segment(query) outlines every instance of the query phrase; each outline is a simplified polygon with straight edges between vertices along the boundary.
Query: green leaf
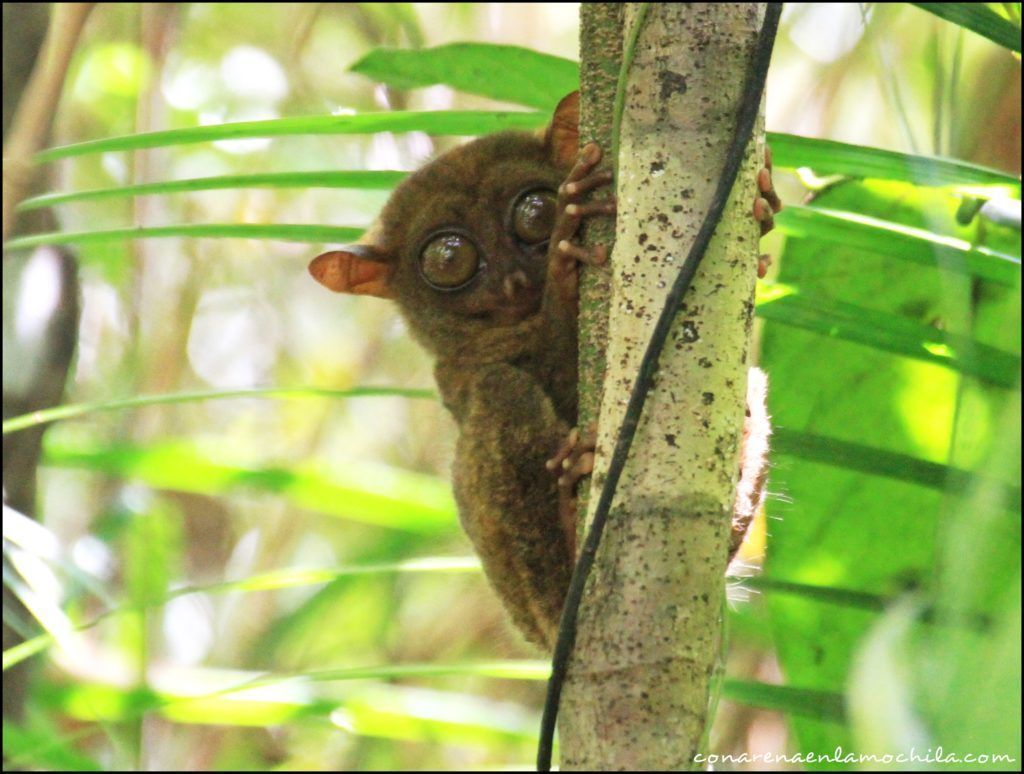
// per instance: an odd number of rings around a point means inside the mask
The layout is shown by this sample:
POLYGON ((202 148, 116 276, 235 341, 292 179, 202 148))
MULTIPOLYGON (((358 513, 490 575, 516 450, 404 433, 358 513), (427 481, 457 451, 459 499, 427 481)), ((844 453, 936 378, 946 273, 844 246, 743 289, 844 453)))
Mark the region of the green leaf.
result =
POLYGON ((827 298, 813 298, 798 288, 779 284, 763 285, 757 299, 756 314, 762 318, 811 331, 820 335, 863 344, 878 350, 937 364, 963 373, 970 374, 1002 387, 1011 388, 1018 383, 1021 357, 967 338, 908 320, 898 316, 827 298))
POLYGON ((909 154, 829 140, 769 131, 767 138, 776 165, 788 168, 810 167, 820 174, 839 174, 857 178, 872 178, 905 181, 924 186, 947 186, 992 185, 1006 186, 1019 200, 1021 187, 1020 180, 1014 175, 961 161, 909 154))
MULTIPOLYGON (((194 586, 185 586, 166 591, 157 599, 145 601, 141 605, 129 603, 111 608, 90 621, 73 627, 73 632, 81 632, 94 627, 106 619, 123 614, 161 606, 173 599, 192 594, 216 594, 238 591, 245 592, 266 591, 331 583, 346 578, 377 574, 456 573, 481 571, 480 562, 476 556, 460 557, 422 557, 399 561, 326 568, 285 568, 230 581, 194 586)), ((3 671, 54 645, 58 641, 52 634, 41 634, 7 649, 3 653, 3 671)))
POLYGON ((755 576, 748 578, 739 578, 743 585, 773 593, 792 594, 824 603, 845 607, 851 607, 879 612, 884 609, 888 600, 883 596, 849 589, 792 582, 764 576, 755 576))
POLYGON ((264 573, 233 581, 211 584, 178 588, 171 592, 164 601, 184 595, 199 593, 222 593, 234 591, 255 592, 327 583, 343 578, 363 575, 401 573, 479 572, 481 568, 479 559, 474 556, 461 557, 426 557, 395 562, 387 562, 332 568, 287 568, 264 573))
POLYGON ((46 149, 36 154, 35 159, 38 163, 87 154, 117 151, 126 151, 212 141, 302 135, 366 134, 380 132, 406 132, 419 131, 434 135, 472 136, 506 130, 532 130, 543 126, 549 118, 546 114, 537 112, 469 111, 388 111, 348 115, 310 116, 232 123, 135 134, 89 141, 46 149))
POLYGON ((1021 278, 1021 261, 1019 257, 980 246, 973 246, 966 240, 855 213, 800 206, 787 206, 775 219, 781 232, 789 236, 834 242, 883 254, 894 258, 975 276, 1009 287, 1016 287, 1021 278))
POLYGON ((767 684, 762 682, 731 680, 723 681, 722 696, 745 705, 781 711, 793 715, 809 717, 818 720, 837 722, 845 722, 845 712, 843 695, 835 692, 767 684))
MULTIPOLYGON (((893 257, 855 245, 811 239, 789 239, 780 263, 779 284, 799 289, 802 299, 813 302, 807 330, 768 319, 764 327, 761 362, 771 378, 769 404, 777 434, 771 474, 768 490, 783 495, 766 503, 772 534, 766 562, 766 577, 784 582, 847 589, 894 599, 906 588, 923 585, 934 573, 936 536, 944 530, 942 504, 949 488, 952 509, 964 507, 964 472, 994 472, 949 456, 958 414, 957 397, 965 385, 977 383, 986 394, 1006 399, 1013 394, 969 377, 949 364, 889 354, 930 329, 980 343, 1005 354, 1019 352, 1019 324, 990 309, 1018 296, 1016 289, 893 257), (863 322, 861 343, 826 334, 827 317, 837 310, 853 330, 863 322), (991 318, 992 328, 978 329, 972 322, 991 318), (877 328, 878 342, 869 341, 871 327, 877 328), (890 332, 885 317, 899 321, 890 332), (916 334, 902 323, 921 328, 916 334)), ((865 635, 880 617, 867 607, 826 605, 804 594, 767 593, 764 600, 782 671, 794 685, 830 692, 849 684, 851 662, 865 635)), ((833 210, 855 211, 887 222, 970 238, 972 232, 958 228, 949 192, 889 180, 831 186, 818 193, 815 205, 833 210)), ((848 729, 804 716, 795 716, 791 724, 800 749, 819 750, 856 747, 848 729)), ((972 423, 956 433, 983 449, 997 419, 981 406, 972 423)), ((996 476, 1000 491, 1019 486, 1019 480, 996 476)), ((1004 253, 1014 240, 992 230, 1004 253)), ((976 359, 967 370, 990 368, 976 359)), ((935 354, 951 354, 937 346, 935 354)))
POLYGON ((75 202, 173 193, 257 187, 280 188, 339 188, 373 190, 390 190, 410 173, 399 171, 324 171, 271 173, 244 175, 233 175, 187 179, 63 193, 55 192, 32 197, 24 200, 16 207, 20 211, 56 206, 75 202))
POLYGON ((1002 495, 1001 499, 1011 507, 1020 508, 1021 500, 1020 488, 957 468, 878 448, 782 427, 775 427, 772 436, 773 452, 845 469, 917 484, 939 490, 963 491, 972 485, 987 483, 998 488, 1002 495))
POLYGON ((158 488, 209 495, 221 495, 238 490, 272 493, 285 497, 295 505, 322 513, 367 524, 423 534, 449 533, 456 528, 456 512, 449 485, 434 477, 384 466, 346 463, 344 469, 328 472, 311 468, 260 467, 226 461, 224 453, 219 451, 215 458, 202 453, 195 444, 183 441, 158 443, 146 446, 79 444, 62 444, 52 436, 47 436, 44 464, 85 469, 141 481, 158 488))
POLYGON ((969 3, 911 3, 918 7, 952 23, 974 32, 1012 51, 1021 53, 1021 29, 997 14, 983 3, 971 2, 969 3))
POLYGON ((57 232, 40 234, 12 239, 5 243, 5 249, 16 249, 54 244, 86 244, 128 239, 178 237, 264 239, 308 243, 347 243, 357 240, 364 232, 363 228, 327 226, 308 224, 183 224, 179 225, 152 227, 138 227, 78 232, 57 232))
POLYGON ((63 739, 56 735, 52 729, 35 729, 19 726, 4 720, 3 725, 3 750, 5 770, 19 770, 94 771, 103 771, 103 767, 96 761, 73 748, 67 739, 63 739))
MULTIPOLYGON (((311 683, 471 676, 495 679, 545 681, 550 676, 550 663, 538 660, 506 660, 477 662, 400 664, 338 669, 282 675, 262 675, 208 692, 191 694, 183 690, 158 692, 144 689, 127 690, 111 685, 82 682, 67 686, 47 686, 42 692, 43 703, 81 720, 127 721, 153 710, 180 722, 221 722, 237 725, 264 725, 270 716, 281 722, 307 715, 326 715, 339 706, 337 701, 330 702, 310 697, 308 691, 296 692, 292 687, 307 686, 311 683), (238 711, 233 710, 233 702, 239 702, 238 711)), ((842 696, 834 693, 749 681, 725 680, 722 694, 736 702, 827 720, 841 720, 843 716, 842 696)), ((197 685, 223 683, 227 677, 222 673, 211 673, 203 678, 204 670, 194 670, 195 677, 184 682, 197 685)))
POLYGON ((443 84, 463 92, 540 109, 550 113, 564 96, 579 88, 579 66, 577 62, 516 46, 476 43, 454 43, 426 49, 377 48, 351 66, 351 70, 399 89, 411 89, 443 84))
POLYGON ((420 389, 366 386, 343 390, 313 387, 283 388, 267 388, 215 391, 200 391, 140 396, 96 402, 64 405, 33 412, 4 420, 2 429, 3 435, 27 428, 101 412, 157 405, 240 398, 329 398, 334 399, 385 396, 437 400, 437 395, 433 391, 420 389))

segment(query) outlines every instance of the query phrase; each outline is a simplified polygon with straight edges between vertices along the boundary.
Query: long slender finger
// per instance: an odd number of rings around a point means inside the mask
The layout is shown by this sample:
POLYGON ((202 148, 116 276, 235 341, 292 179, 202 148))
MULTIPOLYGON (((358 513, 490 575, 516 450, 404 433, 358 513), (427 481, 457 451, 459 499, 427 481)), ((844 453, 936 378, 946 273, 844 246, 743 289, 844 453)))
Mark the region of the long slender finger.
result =
POLYGON ((563 461, 569 456, 579 440, 579 432, 578 428, 572 428, 566 438, 552 457, 546 461, 545 466, 548 470, 554 471, 561 468, 563 461))
POLYGON ((590 142, 581 149, 578 160, 565 180, 569 183, 580 180, 586 176, 600 160, 602 153, 600 147, 596 143, 590 142))
POLYGON ((759 171, 758 178, 758 187, 760 192, 769 202, 773 211, 777 213, 783 209, 783 204, 781 200, 774 189, 771 173, 767 168, 763 168, 759 171))
POLYGON ((774 227, 774 219, 772 213, 772 208, 767 200, 759 197, 755 201, 753 207, 753 217, 759 222, 761 236, 763 236, 771 231, 774 227))
POLYGON ((611 170, 600 170, 573 182, 567 182, 563 184, 563 190, 559 193, 564 193, 567 197, 582 194, 601 186, 611 183, 613 179, 613 174, 611 170))
POLYGON ((590 215, 607 214, 615 214, 617 210, 617 202, 613 199, 604 199, 587 202, 568 204, 565 209, 566 214, 572 217, 585 217, 590 215))
POLYGON ((563 239, 558 242, 557 247, 560 253, 577 262, 581 262, 593 266, 599 266, 604 264, 607 260, 607 247, 603 245, 599 245, 591 247, 584 247, 576 244, 567 239, 563 239))

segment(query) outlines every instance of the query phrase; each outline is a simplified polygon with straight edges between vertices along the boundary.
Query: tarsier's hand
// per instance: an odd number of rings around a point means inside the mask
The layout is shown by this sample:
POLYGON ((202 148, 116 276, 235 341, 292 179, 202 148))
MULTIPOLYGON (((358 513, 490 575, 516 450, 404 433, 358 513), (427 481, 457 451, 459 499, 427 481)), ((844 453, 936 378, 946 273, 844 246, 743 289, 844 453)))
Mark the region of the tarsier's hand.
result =
POLYGON ((575 558, 577 501, 576 494, 576 486, 581 478, 593 472, 596 446, 596 424, 591 424, 590 427, 581 432, 579 428, 573 428, 566 439, 555 453, 553 457, 546 462, 546 468, 557 476, 559 499, 559 512, 560 522, 573 557, 575 558))
POLYGON ((615 215, 616 203, 614 197, 586 202, 581 201, 584 195, 594 189, 612 183, 613 172, 609 169, 593 171, 603 155, 597 143, 589 143, 580 150, 578 160, 558 190, 556 219, 549 246, 548 270, 551 286, 561 291, 565 300, 575 300, 578 296, 578 264, 601 265, 607 261, 608 251, 606 246, 583 247, 573 242, 583 218, 592 215, 615 215))
MULTIPOLYGON (((770 149, 766 145, 764 157, 765 166, 759 171, 757 178, 759 193, 755 198, 752 211, 754 217, 760 224, 762 238, 774 228, 774 214, 780 212, 783 208, 783 203, 773 188, 772 173, 772 157, 770 149)), ((758 278, 764 278, 771 263, 770 255, 764 254, 759 257, 758 270, 758 278)))

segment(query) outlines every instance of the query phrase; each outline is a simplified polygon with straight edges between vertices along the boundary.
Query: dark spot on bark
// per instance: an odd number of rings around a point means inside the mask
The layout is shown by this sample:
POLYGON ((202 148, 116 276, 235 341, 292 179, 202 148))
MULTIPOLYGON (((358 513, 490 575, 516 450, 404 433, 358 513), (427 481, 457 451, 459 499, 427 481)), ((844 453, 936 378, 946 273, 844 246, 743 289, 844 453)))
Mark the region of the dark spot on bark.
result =
POLYGON ((668 445, 674 448, 679 448, 676 442, 676 434, 665 434, 665 439, 668 445))
POLYGON ((693 197, 694 192, 692 188, 685 188, 680 193, 680 197, 683 199, 689 199, 693 197))
POLYGON ((677 213, 681 212, 683 209, 682 205, 676 205, 672 206, 672 212, 677 213))
POLYGON ((687 84, 686 79, 683 75, 670 71, 665 71, 659 75, 660 83, 660 99, 664 101, 674 94, 685 94, 687 90, 687 84))
POLYGON ((706 357, 701 357, 698 361, 698 365, 703 368, 707 369, 712 367, 712 362, 706 357))
POLYGON ((659 173, 664 171, 664 163, 660 161, 654 161, 650 166, 650 173, 653 174, 659 173))
POLYGON ((683 332, 682 336, 684 341, 691 343, 697 341, 700 337, 697 326, 695 324, 692 320, 683 320, 683 332))
POLYGON ((702 392, 702 401, 703 405, 711 405, 714 401, 715 397, 713 393, 709 392, 702 392))
POLYGON ((646 233, 641 233, 638 238, 638 242, 642 245, 646 243, 648 236, 646 233))

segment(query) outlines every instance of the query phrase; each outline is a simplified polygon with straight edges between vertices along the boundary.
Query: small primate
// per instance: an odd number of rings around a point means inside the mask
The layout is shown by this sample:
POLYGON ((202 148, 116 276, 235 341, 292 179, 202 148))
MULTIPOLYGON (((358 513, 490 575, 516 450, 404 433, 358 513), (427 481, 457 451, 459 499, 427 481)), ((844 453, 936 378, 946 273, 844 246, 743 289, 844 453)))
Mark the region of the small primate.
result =
MULTIPOLYGON (((583 202, 585 195, 612 182, 612 172, 597 168, 602 150, 594 143, 578 148, 578 91, 561 100, 548 127, 542 133, 504 132, 477 139, 442 155, 402 181, 360 243, 317 256, 308 268, 315 279, 333 291, 395 299, 414 337, 436 357, 435 377, 445 404, 459 427, 452 480, 461 523, 481 558, 485 573, 522 633, 535 644, 551 650, 575 560, 575 484, 593 468, 594 434, 577 431, 577 348, 578 264, 604 264, 608 252, 603 246, 586 248, 573 241, 583 218, 615 214, 614 198, 583 202)), ((734 555, 763 496, 768 427, 764 406, 764 376, 758 372, 752 375, 730 554, 734 555)), ((755 198, 754 215, 766 233, 781 205, 771 183, 769 156, 758 178, 760 195, 755 198)))

